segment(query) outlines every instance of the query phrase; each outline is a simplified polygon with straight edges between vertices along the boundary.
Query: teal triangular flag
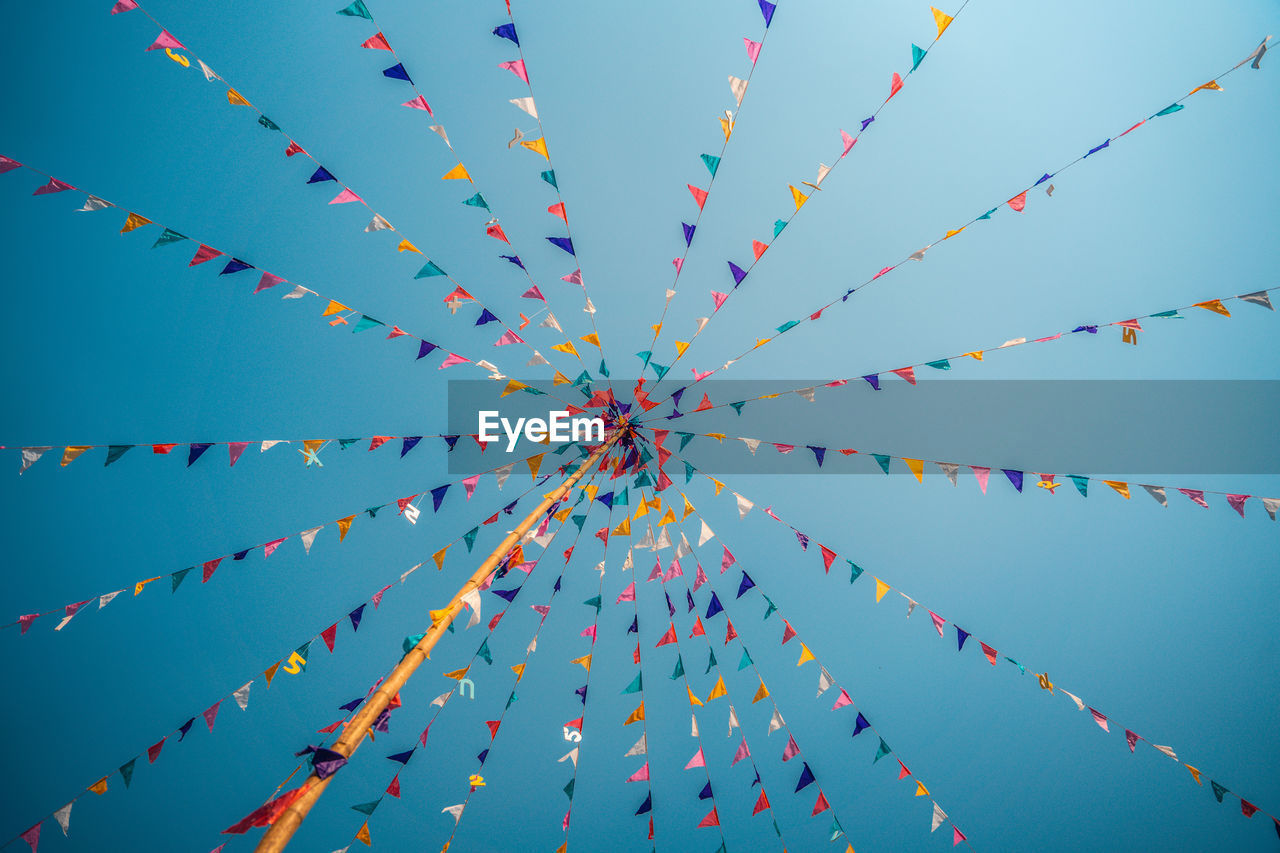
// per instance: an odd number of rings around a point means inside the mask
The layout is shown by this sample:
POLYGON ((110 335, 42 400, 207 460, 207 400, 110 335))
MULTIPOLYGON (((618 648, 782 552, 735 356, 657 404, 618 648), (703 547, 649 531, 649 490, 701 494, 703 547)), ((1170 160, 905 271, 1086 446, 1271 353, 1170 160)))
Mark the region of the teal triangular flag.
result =
POLYGON ((606 362, 602 359, 599 370, 598 372, 604 377, 609 377, 610 375, 606 362))
POLYGON ((156 240, 152 247, 155 248, 172 243, 179 242, 187 239, 185 236, 169 228, 165 228, 161 235, 156 240))
POLYGON ((344 450, 356 443, 357 443, 363 440, 362 438, 347 438, 345 439, 338 439, 340 445, 340 449, 344 450))
POLYGON ((1183 109, 1183 105, 1175 103, 1154 114, 1153 118, 1164 116, 1174 113, 1183 109))
POLYGON ((127 789, 130 786, 136 760, 137 759, 131 759, 130 761, 118 768, 127 789))
POLYGON ((280 131, 280 128, 274 122, 264 115, 260 115, 257 122, 266 129, 274 131, 280 131))
POLYGON ((379 326, 384 326, 384 323, 368 316, 362 316, 361 318, 353 328, 353 333, 356 333, 379 326))
POLYGON ((488 210, 490 209, 487 203, 480 192, 476 192, 473 196, 463 201, 465 205, 482 208, 488 210))
POLYGON ((475 527, 463 535, 463 539, 466 545, 469 554, 472 550, 478 534, 478 527, 475 527))
POLYGON ((788 321, 779 327, 775 330, 780 334, 784 332, 797 325, 799 321, 788 321))
POLYGON ((706 669, 704 674, 709 674, 713 666, 717 666, 717 661, 713 650, 709 649, 709 658, 706 669))
POLYGON ((690 463, 686 462, 684 463, 685 469, 685 481, 687 485, 691 480, 695 469, 690 463))
POLYGON ((911 71, 913 71, 918 67, 925 57, 928 52, 913 43, 912 48, 913 63, 912 66, 911 71))
POLYGON ((372 815, 380 803, 380 798, 379 800, 356 805, 351 807, 352 809, 367 815, 372 815))
POLYGON ((1087 498, 1088 484, 1089 478, 1082 476, 1072 475, 1068 475, 1082 496, 1087 498))
POLYGON ((941 370, 949 370, 951 366, 949 359, 940 359, 935 361, 925 362, 926 366, 941 370))
POLYGON ((185 578, 187 574, 193 570, 193 567, 188 567, 173 573, 171 576, 171 592, 175 592, 185 578))
POLYGON ((651 486, 654 484, 649 477, 647 470, 642 470, 639 476, 635 477, 634 484, 636 487, 651 486))
POLYGON ((305 671, 307 663, 306 663, 309 653, 309 648, 312 641, 309 641, 295 651, 304 659, 300 666, 300 671, 305 671))
POLYGON ((593 606, 598 613, 602 606, 601 595, 597 595, 584 601, 583 604, 589 606, 593 606))
POLYGON ((886 455, 878 454, 871 454, 886 475, 889 473, 889 468, 891 457, 886 455))
POLYGON ((675 667, 670 677, 671 680, 675 680, 685 675, 685 671, 682 660, 682 656, 678 655, 675 667))
POLYGON ((425 635, 425 633, 421 633, 416 635, 408 636, 403 640, 402 647, 405 654, 406 654, 416 646, 422 639, 425 635))
POLYGON ((648 452, 647 447, 642 446, 640 453, 640 461, 641 465, 651 460, 654 457, 648 452))
POLYGON ((586 515, 574 515, 570 518, 575 524, 580 532, 586 519, 586 515))
POLYGON ((767 609, 764 615, 763 619, 767 620, 777 609, 776 605, 766 596, 761 596, 765 598, 768 605, 767 609))
POLYGON ((738 666, 738 672, 743 670, 752 664, 752 660, 749 655, 745 647, 744 646, 742 657, 738 666))
POLYGON ((844 834, 844 832, 837 819, 833 818, 833 822, 831 826, 829 841, 834 841, 839 837, 844 834))
POLYGON ((712 177, 715 177, 721 158, 719 157, 706 154, 700 155, 702 160, 708 169, 712 177))
POLYGON ((486 637, 477 651, 476 656, 481 658, 491 665, 493 659, 487 643, 487 637, 486 637))
POLYGON ((1161 312, 1149 315, 1153 318, 1170 318, 1183 319, 1184 317, 1176 310, 1171 310, 1169 311, 1161 312))
POLYGON ((622 694, 630 694, 640 692, 642 689, 642 673, 637 672, 636 676, 627 687, 622 690, 622 694))
POLYGON ((584 370, 580 374, 572 383, 576 386, 581 386, 589 383, 591 379, 590 375, 584 370))
POLYGON ((850 560, 846 559, 851 568, 851 577, 850 582, 851 584, 857 580, 863 572, 862 568, 858 566, 850 560))
POLYGON ((648 366, 650 360, 652 355, 652 351, 642 351, 637 353, 636 352, 636 356, 642 359, 644 366, 648 366))
POLYGON ((775 238, 779 235, 786 226, 786 221, 780 219, 776 220, 773 233, 775 238))
POLYGON ((108 449, 108 453, 103 467, 108 466, 117 460, 135 446, 133 445, 110 445, 108 449))
POLYGON ((729 405, 734 408, 735 412, 740 416, 741 414, 742 408, 745 404, 745 401, 730 403, 729 405))
POLYGON ((1230 792, 1226 788, 1215 781, 1211 779, 1211 784, 1214 795, 1219 803, 1223 803, 1223 795, 1230 792))
POLYGON ((518 701, 518 696, 513 690, 510 695, 504 708, 508 708, 516 701, 518 701))
POLYGON ((1022 674, 1026 674, 1026 667, 1010 657, 1006 656, 1005 655, 1005 659, 1019 668, 1022 674))
POLYGON ((373 19, 362 0, 355 0, 350 5, 338 11, 337 14, 346 16, 359 17, 371 20, 373 19))
POLYGON ((877 752, 873 760, 873 764, 877 762, 883 757, 889 755, 892 751, 881 737, 877 752))
POLYGON ((649 362, 648 366, 653 369, 654 372, 661 380, 669 369, 669 367, 661 365, 655 362, 649 362))
POLYGON ((548 170, 540 173, 540 177, 546 182, 558 190, 558 185, 556 181, 554 170, 548 170))
POLYGON ((989 210, 985 213, 977 218, 979 220, 990 220, 991 216, 996 210, 995 208, 989 210))
POLYGON ((563 790, 566 794, 570 800, 572 800, 575 784, 575 780, 571 778, 568 783, 564 786, 563 790))
POLYGON ((680 432, 676 433, 680 436, 680 441, 679 450, 684 450, 688 443, 693 439, 694 435, 693 433, 685 432, 680 432))
POLYGON ((431 261, 428 261, 413 278, 420 279, 428 277, 439 276, 445 275, 444 271, 431 261))
POLYGON ((611 502, 611 506, 629 506, 629 492, 625 487, 623 489, 615 493, 611 502))

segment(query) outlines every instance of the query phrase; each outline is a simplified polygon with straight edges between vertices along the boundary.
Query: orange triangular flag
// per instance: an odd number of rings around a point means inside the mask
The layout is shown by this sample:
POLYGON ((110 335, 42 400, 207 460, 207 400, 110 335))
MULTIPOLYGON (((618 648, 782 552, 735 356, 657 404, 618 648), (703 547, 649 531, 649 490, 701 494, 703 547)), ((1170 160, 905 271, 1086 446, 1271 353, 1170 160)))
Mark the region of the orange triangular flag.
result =
POLYGON ((753 704, 769 696, 769 692, 762 680, 760 686, 753 698, 752 703, 753 704))

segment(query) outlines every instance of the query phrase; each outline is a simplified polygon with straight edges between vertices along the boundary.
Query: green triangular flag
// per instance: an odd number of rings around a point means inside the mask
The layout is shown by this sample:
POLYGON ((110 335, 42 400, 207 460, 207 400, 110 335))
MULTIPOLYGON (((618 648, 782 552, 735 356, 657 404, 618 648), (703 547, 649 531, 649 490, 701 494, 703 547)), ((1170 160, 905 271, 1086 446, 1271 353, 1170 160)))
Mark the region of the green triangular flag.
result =
POLYGON ((638 672, 635 677, 628 686, 621 691, 622 694, 630 694, 640 692, 642 689, 642 674, 638 672))
POLYGON ((738 671, 741 671, 752 664, 752 660, 749 655, 745 647, 744 646, 742 657, 738 666, 738 671))
POLYGON ((492 665, 492 656, 487 643, 487 638, 486 636, 476 653, 477 656, 485 660, 488 664, 492 665))
POLYGON ((463 201, 463 204, 470 206, 483 208, 487 210, 490 209, 480 192, 476 192, 473 196, 463 201))
POLYGON ((928 52, 913 43, 912 46, 912 50, 913 62, 911 70, 913 71, 918 67, 925 57, 928 52))
POLYGON ((192 566, 176 572, 171 575, 171 592, 175 592, 185 578, 187 574, 193 570, 192 566))
POLYGON ((562 788, 571 801, 572 800, 575 784, 575 780, 571 778, 567 784, 562 788))
POLYGON ((372 16, 365 6, 363 0, 355 0, 350 5, 338 11, 337 14, 346 16, 359 17, 372 20, 372 16))
POLYGON ((469 554, 472 550, 478 534, 478 527, 473 527, 471 530, 464 534, 463 539, 466 545, 469 554))
POLYGON ((717 661, 713 650, 709 648, 709 658, 706 669, 704 674, 709 674, 713 666, 717 666, 717 661))
POLYGON ((583 602, 584 605, 590 606, 594 606, 597 612, 599 612, 602 606, 601 596, 597 595, 583 602))
POLYGON ((428 277, 439 276, 445 275, 445 272, 432 261, 428 261, 413 278, 420 279, 428 277))
POLYGON ((553 170, 548 170, 540 173, 540 177, 546 182, 554 187, 558 190, 558 185, 556 181, 555 175, 553 170))
POLYGON ((892 751, 881 737, 877 752, 873 760, 873 764, 877 762, 883 757, 889 755, 892 751))
POLYGON ((773 233, 775 238, 779 235, 786 226, 786 221, 780 219, 776 220, 773 233))
POLYGON ((151 248, 155 248, 172 243, 183 241, 187 239, 185 236, 169 228, 165 228, 161 235, 157 239, 151 248))
POLYGON ((702 160, 708 169, 712 177, 715 177, 721 158, 719 157, 705 154, 700 155, 702 160))
POLYGON ((685 671, 682 660, 682 656, 678 655, 676 665, 669 679, 674 680, 685 675, 685 671))
POLYGON ((367 815, 372 815, 382 800, 380 798, 379 800, 352 806, 352 809, 367 815))
POLYGON ((109 445, 108 452, 104 465, 104 467, 109 465, 116 461, 127 452, 135 446, 133 445, 109 445))
POLYGON ((886 475, 889 473, 889 468, 891 457, 886 455, 878 454, 871 454, 886 475))
POLYGON ((130 761, 118 768, 127 789, 130 785, 134 770, 136 759, 131 759, 130 761))

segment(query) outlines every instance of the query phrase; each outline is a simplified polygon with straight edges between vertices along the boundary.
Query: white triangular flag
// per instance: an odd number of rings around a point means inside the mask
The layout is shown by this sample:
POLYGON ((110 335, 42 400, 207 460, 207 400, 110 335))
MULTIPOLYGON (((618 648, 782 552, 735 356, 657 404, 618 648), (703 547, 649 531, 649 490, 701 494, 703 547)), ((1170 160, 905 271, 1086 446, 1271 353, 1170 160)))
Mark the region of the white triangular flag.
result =
POLYGON ((298 284, 293 290, 283 296, 282 299, 296 299, 301 298, 312 291, 298 284))
POLYGON ((116 597, 125 591, 124 589, 105 594, 99 597, 99 609, 103 608, 108 604, 116 597))
POLYGON ((806 399, 810 403, 814 402, 814 394, 815 388, 812 386, 807 388, 797 389, 795 392, 806 399))
POLYGON ((775 731, 783 727, 784 722, 779 710, 775 707, 775 709, 769 723, 767 735, 775 731))
POLYGON ((438 705, 442 708, 453 694, 452 690, 447 692, 438 696, 430 702, 430 706, 434 706, 438 705))
POLYGON ((516 106, 534 118, 538 120, 538 114, 534 100, 531 96, 512 99, 509 102, 516 106))
POLYGON ((23 447, 21 453, 21 463, 20 474, 22 474, 46 452, 52 447, 23 447))
POLYGON ((261 444, 260 452, 265 452, 276 445, 283 442, 280 440, 264 440, 261 444))
POLYGON ((74 804, 74 800, 65 805, 54 813, 54 816, 61 828, 65 836, 69 834, 69 826, 71 810, 74 804))
POLYGON ((644 535, 639 542, 635 543, 634 548, 654 549, 654 541, 651 527, 647 527, 644 535))
POLYGON ((469 629, 480 622, 481 618, 481 599, 479 590, 474 587, 461 597, 462 602, 471 608, 472 612, 471 617, 466 627, 469 629))
POLYGON ((675 296, 676 291, 668 288, 666 291, 666 305, 669 307, 671 300, 675 296))
POLYGON ((428 128, 438 134, 452 150, 452 147, 445 130, 442 125, 433 125, 428 128))
POLYGON ((501 490, 506 482, 514 467, 514 463, 510 463, 495 469, 494 473, 496 478, 498 488, 501 490))
POLYGON ((662 528, 656 541, 653 546, 653 551, 659 551, 672 546, 666 527, 662 528))
POLYGON ((820 162, 819 165, 815 185, 821 186, 820 185, 831 170, 831 168, 820 162))
POLYGON ((822 694, 834 684, 834 680, 826 670, 825 667, 820 667, 820 676, 819 676, 817 697, 821 697, 822 694))
POLYGON ((699 547, 705 545, 709 540, 713 538, 714 534, 712 530, 708 525, 705 520, 700 519, 701 525, 701 529, 698 543, 699 547))
POLYGON ((1263 498, 1261 499, 1265 509, 1272 520, 1276 520, 1277 510, 1280 509, 1280 498, 1263 498))
POLYGON ((681 532, 681 539, 680 544, 676 546, 675 553, 675 558, 678 559, 692 554, 692 548, 690 545, 683 532, 681 532))
POLYGON ((538 352, 535 350, 532 358, 527 362, 526 366, 530 366, 550 365, 549 361, 538 352))
POLYGON ((367 233, 382 230, 395 230, 387 220, 379 214, 375 213, 372 219, 364 230, 367 233))
POLYGON ((558 763, 562 763, 567 759, 571 759, 576 769, 576 764, 578 757, 579 747, 574 747, 570 752, 558 759, 558 763))
POLYGON ((728 79, 731 91, 735 98, 737 106, 741 106, 742 101, 745 95, 748 83, 744 80, 729 74, 728 79))
POLYGON ((242 710, 246 710, 249 702, 252 680, 234 692, 233 697, 237 704, 242 710))
POLYGON ((305 553, 309 555, 309 551, 318 532, 322 529, 323 525, 301 532, 299 535, 305 550, 305 553))
POLYGON ((744 518, 754 506, 753 502, 738 493, 734 492, 736 498, 738 510, 740 515, 740 519, 744 518))
POLYGON ((91 194, 87 196, 84 206, 79 208, 77 212, 91 212, 100 210, 114 206, 109 202, 91 194))
POLYGON ((748 448, 754 456, 761 442, 759 439, 747 438, 744 437, 740 439, 748 448))
POLYGON ((1267 291, 1254 292, 1256 293, 1245 294, 1238 297, 1241 300, 1262 306, 1270 310, 1274 310, 1267 291))
POLYGON ((552 313, 548 312, 546 317, 540 325, 540 327, 545 327, 552 328, 563 333, 563 331, 552 313))
POLYGON ((632 550, 629 548, 626 555, 623 566, 622 565, 623 570, 628 570, 633 568, 633 563, 632 550))
POLYGON ((1001 344, 999 348, 1004 348, 1024 344, 1028 340, 1024 337, 1011 339, 1001 344))
POLYGON ((1143 484, 1138 484, 1145 490, 1158 502, 1163 506, 1167 508, 1168 504, 1164 486, 1154 486, 1143 484))
POLYGON ((1171 747, 1154 744, 1150 744, 1156 749, 1167 756, 1177 761, 1177 755, 1171 747))
POLYGON ((947 816, 935 801, 933 805, 931 832, 936 831, 943 822, 947 820, 947 816))
POLYGON ((709 318, 705 317, 700 317, 696 319, 697 328, 695 334, 699 334, 705 327, 709 321, 709 318))
POLYGON ((958 464, 954 463, 940 462, 936 462, 937 467, 939 467, 948 478, 954 487, 957 483, 958 464))
POLYGON ((1071 698, 1075 703, 1079 711, 1084 711, 1085 706, 1081 699, 1068 691, 1060 688, 1059 691, 1071 698))
POLYGON ((740 728, 740 724, 736 715, 736 712, 732 704, 729 707, 729 720, 728 737, 732 736, 735 727, 740 728))
POLYGON ((646 735, 642 734, 639 740, 625 753, 624 757, 629 757, 641 755, 647 755, 647 742, 646 735))
POLYGON ((461 803, 445 807, 442 809, 442 813, 448 813, 455 817, 455 824, 460 821, 461 814, 465 808, 466 803, 461 803))
POLYGON ((205 63, 202 60, 196 59, 207 81, 211 81, 215 79, 223 79, 205 63))
POLYGON ((699 736, 699 732, 697 723, 696 716, 691 714, 691 737, 698 738, 699 736))

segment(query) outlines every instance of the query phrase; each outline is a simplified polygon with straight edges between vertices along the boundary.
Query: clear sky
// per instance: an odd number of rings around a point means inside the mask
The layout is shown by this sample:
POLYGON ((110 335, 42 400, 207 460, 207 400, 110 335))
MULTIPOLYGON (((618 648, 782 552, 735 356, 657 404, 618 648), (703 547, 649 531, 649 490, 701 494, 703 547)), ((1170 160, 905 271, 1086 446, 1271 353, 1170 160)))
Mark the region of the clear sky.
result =
MULTIPOLYGON (((61 469, 61 446, 436 434, 447 430, 446 380, 484 375, 415 356, 414 342, 327 325, 321 301, 251 293, 257 272, 218 277, 224 258, 189 270, 194 242, 152 250, 157 224, 121 236, 122 210, 77 214, 83 194, 30 195, 43 179, 23 169, 0 176, 9 317, 0 372, 8 397, 0 444, 57 447, 19 479, 17 450, 5 450, 0 516, 7 552, 2 621, 128 588, 110 607, 0 632, 7 689, 3 840, 77 796, 68 840, 48 821, 41 850, 211 850, 295 768, 294 756, 382 674, 511 524, 485 525, 471 557, 458 537, 531 487, 521 470, 499 491, 487 476, 469 502, 457 487, 413 526, 389 510, 357 519, 341 545, 333 520, 451 481, 443 442, 321 450, 324 468, 304 467, 298 444, 248 450, 233 469, 219 446, 194 465, 137 448, 106 470, 101 447, 61 469), (365 612, 358 634, 343 620, 332 656, 317 639, 305 674, 261 674, 418 562, 426 565, 365 612), (290 534, 276 554, 224 562, 203 586, 199 568, 171 595, 167 577, 132 597, 132 584, 290 534), (253 678, 247 713, 224 700, 211 735, 199 713, 253 678), (144 750, 194 715, 194 728, 149 765, 144 750), (325 523, 308 556, 295 533, 325 523), (141 753, 129 790, 114 768, 141 753), (430 556, 452 541, 442 572, 430 556), (111 773, 105 796, 84 790, 111 773)), ((741 638, 724 647, 725 615, 703 620, 788 850, 824 849, 832 815, 811 816, 816 788, 792 794, 799 773, 740 659, 744 642, 855 850, 949 849, 950 825, 929 834, 932 798, 979 849, 1275 849, 1271 819, 1213 799, 1209 779, 1280 816, 1277 527, 1254 499, 1242 521, 1217 495, 1206 512, 1173 491, 1176 486, 1280 497, 1280 476, 1143 473, 1171 488, 1167 509, 1141 493, 1015 491, 996 472, 984 497, 970 472, 916 482, 899 466, 895 477, 725 475, 758 508, 740 522, 732 497, 695 478, 688 497, 741 562, 720 577, 718 540, 697 551, 741 638), (850 740, 855 712, 814 697, 818 671, 783 634, 758 592, 765 593, 931 795, 920 798, 867 731, 850 740), (993 670, 974 641, 985 641, 1109 716, 1110 733, 1004 660, 993 670), (764 506, 867 570, 855 584, 766 516, 764 506), (1148 744, 1167 744, 1204 774, 1204 786, 1148 744), (760 590, 734 599, 744 566, 760 590), (949 620, 940 641, 924 607, 949 620), (877 606, 873 575, 895 588, 877 606), (975 635, 958 654, 953 623, 975 635), (921 603, 909 621, 899 589, 921 603), (1130 755, 1123 728, 1146 738, 1130 755)), ((1067 6, 973 0, 674 369, 711 369, 1232 67, 1280 24, 1276 3, 1083 2, 1067 6)), ((1017 213, 1005 208, 735 365, 725 378, 800 382, 856 375, 1274 287, 1280 81, 1271 55, 1070 169, 1017 213)), ((539 379, 523 347, 492 348, 497 323, 475 328, 475 307, 448 312, 442 278, 413 279, 424 257, 395 251, 398 236, 362 233, 370 213, 356 204, 328 206, 336 184, 306 185, 315 168, 199 72, 146 49, 158 30, 142 13, 79 1, 8 8, 0 69, 8 82, 0 153, 442 346, 539 379)), ((478 186, 439 179, 456 163, 403 82, 383 77, 389 54, 359 47, 378 27, 315 3, 152 3, 145 6, 165 27, 506 322, 541 305, 484 227, 490 213, 459 203, 479 188, 569 336, 591 332, 568 257, 542 238, 564 234, 540 156, 506 142, 538 124, 507 102, 528 92, 500 63, 517 55, 489 30, 507 21, 503 2, 369 4, 478 186)), ((717 118, 734 105, 726 77, 751 71, 742 40, 765 32, 755 0, 632 5, 514 0, 516 26, 613 377, 634 377, 696 210, 685 184, 708 185, 701 160, 724 144, 717 118)), ((451 700, 369 824, 375 850, 440 849, 473 772, 486 777, 460 822, 453 850, 556 849, 567 802, 564 722, 579 716, 590 597, 603 594, 575 792, 570 849, 649 850, 633 756, 631 604, 613 604, 630 579, 622 537, 611 540, 601 587, 599 527, 619 522, 596 502, 555 599, 551 589, 576 529, 568 524, 488 642, 494 663, 472 669, 476 698, 451 700), (554 604, 483 769, 476 765, 539 620, 529 604, 554 604)), ((928 4, 781 0, 693 243, 655 360, 668 364, 738 265, 795 209, 789 190, 841 154, 840 128, 854 132, 936 32, 928 4)), ((930 379, 1277 379, 1277 315, 1236 300, 1229 319, 1193 308, 1182 321, 1146 321, 1136 348, 1115 329, 961 361, 930 379)), ((646 550, 635 560, 656 847, 713 852, 721 840, 698 796, 709 773, 682 769, 696 749, 674 645, 654 648, 670 621, 646 550)), ((380 735, 335 780, 297 838, 296 850, 345 847, 398 767, 384 757, 410 748, 504 601, 485 593, 482 625, 445 637, 380 735)), ((742 733, 726 738, 726 698, 696 710, 727 849, 771 849, 776 842, 745 761, 729 767, 742 733)), ((878 400, 864 382, 838 390, 841 416, 816 422, 800 405, 773 441, 859 448, 858 415, 878 400)), ((1009 450, 997 462, 1036 472, 1056 440, 1052 430, 1027 431, 1016 404, 986 414, 1009 450)), ((689 686, 705 700, 717 676, 685 612, 683 577, 668 582, 689 686)), ((1220 444, 1274 444, 1274 421, 1242 414, 1219 425, 1220 444)), ((534 323, 522 334, 544 353, 561 339, 534 323)), ((1090 428, 1100 448, 1116 428, 1101 410, 1090 428)), ((255 835, 230 839, 226 851, 251 849, 255 835)), ((885 453, 928 456, 905 440, 885 453)))

